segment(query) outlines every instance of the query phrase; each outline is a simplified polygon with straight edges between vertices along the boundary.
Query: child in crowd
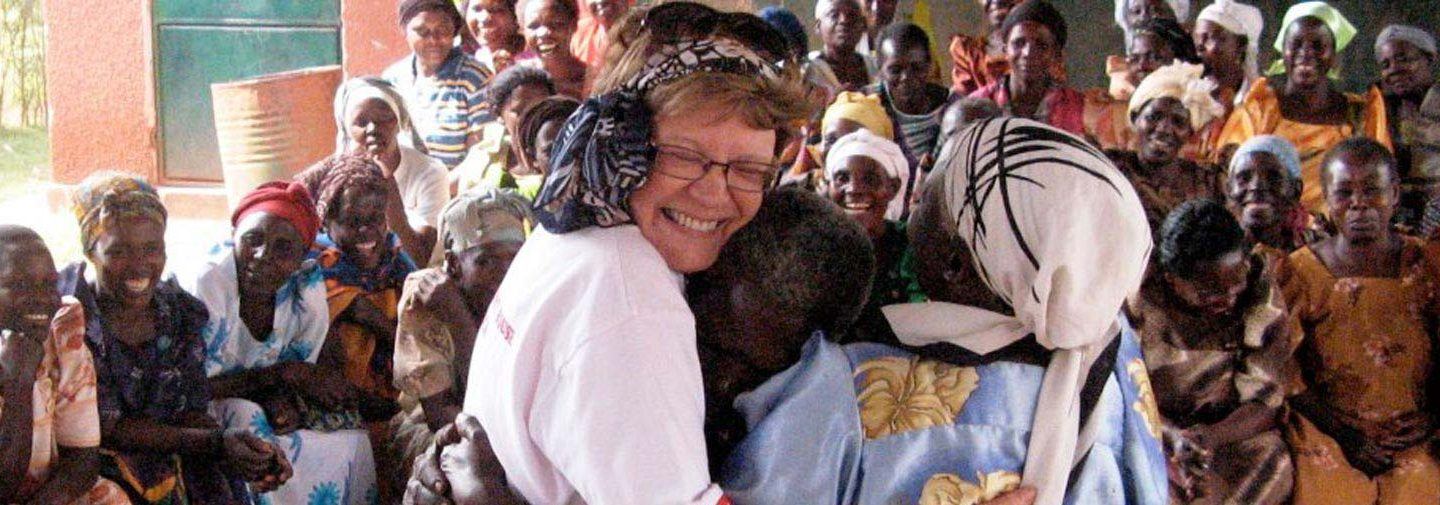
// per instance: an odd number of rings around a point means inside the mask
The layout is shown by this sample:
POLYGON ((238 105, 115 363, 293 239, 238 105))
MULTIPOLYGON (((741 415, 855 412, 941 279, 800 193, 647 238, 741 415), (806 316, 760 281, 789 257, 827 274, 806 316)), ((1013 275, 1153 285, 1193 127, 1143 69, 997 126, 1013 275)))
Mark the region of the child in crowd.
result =
POLYGON ((492 80, 485 93, 487 102, 499 119, 486 125, 481 142, 467 159, 456 171, 459 175, 458 192, 504 188, 517 189, 531 197, 539 191, 539 178, 524 177, 530 174, 515 151, 516 136, 521 116, 534 104, 556 94, 556 86, 544 69, 532 66, 521 65, 506 70, 492 80))
POLYGON ((525 188, 532 186, 538 187, 541 181, 550 168, 552 147, 569 117, 580 107, 580 102, 566 96, 553 96, 538 102, 523 114, 515 137, 516 155, 520 157, 522 165, 517 176, 523 197, 534 198, 534 193, 526 193, 525 188))

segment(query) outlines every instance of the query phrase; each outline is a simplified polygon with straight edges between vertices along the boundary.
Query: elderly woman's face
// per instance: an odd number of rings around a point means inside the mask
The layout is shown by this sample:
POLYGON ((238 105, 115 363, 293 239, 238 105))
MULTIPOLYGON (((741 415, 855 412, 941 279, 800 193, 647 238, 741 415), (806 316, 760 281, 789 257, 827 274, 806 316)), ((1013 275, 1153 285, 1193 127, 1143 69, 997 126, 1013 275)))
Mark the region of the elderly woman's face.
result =
POLYGON ((1399 198, 1398 183, 1378 160, 1350 152, 1333 157, 1322 174, 1327 176, 1325 198, 1330 217, 1345 238, 1353 243, 1369 243, 1382 239, 1389 231, 1389 225, 1399 198))
POLYGON ((519 26, 516 12, 502 0, 477 0, 469 4, 465 14, 468 25, 479 41, 492 50, 504 48, 518 32, 519 26))
POLYGON ((1305 17, 1294 22, 1289 29, 1284 44, 1283 58, 1288 78, 1292 84, 1308 88, 1322 87, 1326 83, 1327 75, 1333 66, 1335 54, 1335 39, 1329 28, 1321 21, 1312 17, 1305 17))
POLYGON ((284 284, 289 277, 301 267, 306 251, 306 240, 288 220, 264 211, 249 214, 235 226, 233 237, 237 276, 241 291, 269 297, 260 299, 273 300, 273 296, 284 284))
POLYGON ((523 20, 524 34, 529 48, 544 58, 558 57, 570 54, 569 42, 576 28, 576 21, 554 5, 558 0, 538 0, 525 3, 523 20))
POLYGON ((345 256, 362 269, 372 269, 377 267, 388 253, 386 241, 388 230, 385 219, 386 193, 359 188, 345 189, 339 199, 338 208, 327 211, 330 216, 325 217, 325 228, 328 235, 345 256))
POLYGON ((423 11, 411 19, 405 26, 405 34, 407 43, 423 68, 438 69, 449 55, 459 28, 450 17, 436 11, 423 11))
POLYGON ((1381 68, 1381 78, 1380 85, 1385 94, 1402 96, 1420 93, 1428 89, 1434 84, 1433 57, 1408 41, 1402 40, 1391 40, 1381 46, 1378 55, 1381 68))
POLYGON ((1227 207, 1251 237, 1265 235, 1265 232, 1284 225, 1284 221, 1290 212, 1298 203, 1298 191, 1292 185, 1287 172, 1276 156, 1267 152, 1247 153, 1238 159, 1226 182, 1227 207))
POLYGON ((831 0, 832 7, 817 20, 818 32, 823 44, 827 47, 845 50, 853 50, 865 34, 867 21, 864 16, 858 0, 831 0))
POLYGON ((1207 69, 1230 68, 1239 68, 1244 64, 1245 52, 1247 42, 1243 36, 1232 33, 1219 24, 1206 20, 1201 20, 1196 23, 1193 35, 1194 42, 1201 58, 1207 69))
POLYGON ((629 197, 629 210, 644 237, 654 246, 672 270, 682 273, 690 273, 709 268, 715 261, 721 248, 734 232, 750 221, 759 208, 764 193, 733 188, 726 181, 738 179, 742 174, 736 174, 735 163, 772 163, 776 139, 775 130, 755 128, 746 124, 737 114, 729 113, 731 104, 705 105, 690 113, 660 115, 656 117, 654 140, 655 145, 681 149, 702 156, 711 163, 729 163, 733 166, 722 169, 713 165, 702 167, 703 175, 694 180, 673 175, 694 173, 696 162, 663 154, 657 155, 648 179, 629 197))
POLYGON ((1165 18, 1177 20, 1177 15, 1167 2, 1163 0, 1128 0, 1125 14, 1125 18, 1128 26, 1132 27, 1147 20, 1159 18, 1165 18))
POLYGON ((1174 161, 1179 155, 1181 149, 1193 134, 1188 111, 1179 100, 1171 97, 1161 97, 1150 100, 1138 110, 1134 122, 1139 144, 1137 153, 1142 162, 1154 164, 1174 161))
POLYGON ((115 220, 97 239, 89 257, 96 268, 99 292, 102 297, 118 300, 127 308, 146 308, 151 300, 164 268, 167 257, 165 249, 164 226, 154 220, 144 217, 132 216, 115 220))
POLYGON ((395 113, 386 102, 377 98, 368 98, 348 106, 345 121, 346 133, 350 141, 350 154, 360 156, 371 157, 392 153, 398 149, 397 137, 399 121, 395 113))
POLYGON ((1175 60, 1174 48, 1168 42, 1157 35, 1147 32, 1140 32, 1133 36, 1126 58, 1126 62, 1129 74, 1129 79, 1132 85, 1138 85, 1143 79, 1162 66, 1169 64, 1175 60))
POLYGON ((914 252, 916 277, 922 289, 931 300, 971 306, 1002 313, 1011 312, 1007 305, 989 289, 975 268, 967 247, 960 236, 956 222, 945 201, 946 178, 941 168, 926 177, 920 198, 911 211, 907 229, 909 240, 914 252))
POLYGON ((22 331, 47 328, 51 319, 60 306, 60 295, 58 291, 58 276, 50 252, 37 237, 29 237, 7 243, 0 243, 0 328, 22 331))
POLYGON ((891 177, 877 161, 869 157, 853 155, 844 160, 844 165, 830 175, 825 182, 825 195, 834 203, 842 208, 849 217, 861 225, 873 238, 883 233, 887 206, 899 190, 900 182, 898 178, 891 177))

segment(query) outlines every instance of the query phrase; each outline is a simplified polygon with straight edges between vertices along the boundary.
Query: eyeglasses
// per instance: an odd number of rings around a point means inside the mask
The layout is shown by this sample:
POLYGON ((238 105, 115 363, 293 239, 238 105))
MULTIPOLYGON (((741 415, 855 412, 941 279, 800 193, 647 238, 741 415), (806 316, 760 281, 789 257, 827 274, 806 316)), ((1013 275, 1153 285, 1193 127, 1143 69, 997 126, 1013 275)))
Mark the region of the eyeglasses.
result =
POLYGON ((764 192, 769 186, 777 169, 773 162, 744 161, 717 162, 694 150, 674 145, 654 144, 657 160, 654 168, 658 173, 674 178, 691 181, 699 180, 707 175, 712 167, 721 167, 725 169, 725 179, 727 187, 744 192, 764 192), (668 159, 669 163, 658 163, 662 158, 668 159))
POLYGON ((666 43, 675 42, 686 39, 701 39, 718 35, 733 39, 760 53, 764 57, 775 63, 783 61, 790 52, 789 44, 774 28, 756 16, 745 13, 729 13, 717 11, 704 5, 688 2, 669 2, 649 9, 641 23, 642 27, 650 32, 653 39, 666 43))

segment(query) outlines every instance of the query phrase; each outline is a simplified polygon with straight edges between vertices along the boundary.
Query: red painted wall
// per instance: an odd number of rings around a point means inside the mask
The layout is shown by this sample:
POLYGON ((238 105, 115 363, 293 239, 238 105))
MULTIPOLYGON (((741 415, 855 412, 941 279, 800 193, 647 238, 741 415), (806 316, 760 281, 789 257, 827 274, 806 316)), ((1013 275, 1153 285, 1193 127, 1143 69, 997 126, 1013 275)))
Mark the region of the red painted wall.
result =
POLYGON ((92 172, 103 169, 116 170, 142 175, 154 181, 158 174, 158 158, 154 133, 156 126, 151 58, 151 26, 148 1, 107 3, 103 15, 97 15, 94 3, 75 0, 47 0, 45 5, 47 90, 51 115, 49 123, 52 178, 56 183, 73 184, 92 172))
POLYGON ((342 0, 341 7, 343 66, 347 76, 379 75, 388 65, 410 53, 398 21, 397 0, 342 0))

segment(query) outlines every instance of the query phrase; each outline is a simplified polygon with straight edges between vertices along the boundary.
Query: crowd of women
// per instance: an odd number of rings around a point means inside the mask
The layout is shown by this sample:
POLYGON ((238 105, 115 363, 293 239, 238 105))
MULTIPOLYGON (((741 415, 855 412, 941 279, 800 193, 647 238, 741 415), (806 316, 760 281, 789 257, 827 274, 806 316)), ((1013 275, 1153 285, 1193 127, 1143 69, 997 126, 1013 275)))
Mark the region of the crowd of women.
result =
POLYGON ((939 504, 1091 503, 1440 504, 1440 380, 1433 357, 1440 318, 1440 97, 1433 35, 1398 24, 1373 35, 1381 77, 1362 95, 1339 89, 1335 58, 1363 34, 1325 2, 1296 3, 1281 19, 1275 63, 1258 61, 1264 19, 1254 6, 1219 0, 1192 16, 1189 0, 1116 0, 1125 53, 1107 61, 1108 87, 1081 91, 1067 85, 1065 18, 1045 0, 983 0, 988 33, 951 38, 948 88, 925 29, 895 19, 895 0, 818 0, 812 23, 778 6, 751 14, 680 1, 634 7, 624 0, 402 0, 398 17, 412 52, 379 76, 350 78, 335 92, 336 151, 290 180, 262 184, 233 206, 230 238, 207 252, 166 250, 167 212, 153 186, 131 175, 96 173, 71 195, 85 261, 59 267, 33 230, 0 225, 0 461, 29 462, 26 471, 0 472, 0 503, 906 503, 939 504))

